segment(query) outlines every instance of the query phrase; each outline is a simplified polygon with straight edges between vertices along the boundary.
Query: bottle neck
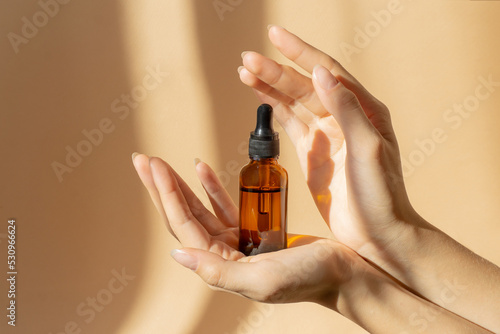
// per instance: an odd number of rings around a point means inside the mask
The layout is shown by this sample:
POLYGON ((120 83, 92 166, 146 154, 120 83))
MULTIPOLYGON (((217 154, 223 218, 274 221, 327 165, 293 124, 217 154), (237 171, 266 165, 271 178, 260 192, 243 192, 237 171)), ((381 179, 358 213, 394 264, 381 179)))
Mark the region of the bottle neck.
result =
POLYGON ((254 157, 250 156, 250 159, 251 163, 268 164, 278 164, 278 157, 266 158, 262 158, 254 157))

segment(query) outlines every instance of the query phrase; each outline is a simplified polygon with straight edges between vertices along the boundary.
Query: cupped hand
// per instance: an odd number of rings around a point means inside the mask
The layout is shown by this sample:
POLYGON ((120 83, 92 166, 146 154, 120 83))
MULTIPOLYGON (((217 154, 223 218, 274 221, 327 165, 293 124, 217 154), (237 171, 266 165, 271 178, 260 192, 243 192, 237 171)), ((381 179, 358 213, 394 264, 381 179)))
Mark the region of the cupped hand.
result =
POLYGON ((308 236, 289 235, 288 249, 246 257, 238 251, 238 210, 211 168, 203 162, 196 163, 196 172, 211 202, 215 214, 209 211, 196 196, 180 176, 165 162, 159 158, 139 154, 134 157, 133 162, 139 176, 168 227, 180 242, 184 248, 171 252, 174 259, 197 274, 210 286, 239 294, 254 300, 277 303, 308 301, 320 302, 324 299, 334 297, 340 285, 349 280, 352 274, 353 263, 364 263, 362 259, 351 250, 335 241, 308 236))
POLYGON ((287 133, 295 147, 312 196, 320 212, 337 239, 369 259, 379 258, 385 247, 407 231, 407 218, 416 214, 410 204, 404 187, 398 146, 387 107, 375 98, 349 73, 334 59, 303 41, 283 28, 273 25, 269 30, 269 37, 273 45, 285 56, 312 76, 305 76, 292 67, 280 64, 255 52, 242 53, 243 65, 238 70, 242 82, 253 88, 260 100, 273 106, 276 118, 287 133))

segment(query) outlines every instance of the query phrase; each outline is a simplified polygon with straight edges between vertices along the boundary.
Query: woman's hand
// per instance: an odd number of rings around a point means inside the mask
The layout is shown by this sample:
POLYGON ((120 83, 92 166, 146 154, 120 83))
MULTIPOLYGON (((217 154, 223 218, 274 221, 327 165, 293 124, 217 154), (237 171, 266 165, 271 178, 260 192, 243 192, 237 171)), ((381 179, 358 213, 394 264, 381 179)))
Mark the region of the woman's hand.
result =
POLYGON ((274 46, 284 55, 306 71, 314 75, 310 78, 291 67, 280 64, 255 52, 243 52, 243 67, 238 68, 241 81, 254 89, 261 101, 272 105, 277 119, 289 136, 294 144, 311 193, 321 214, 338 240, 372 260, 380 260, 385 257, 383 253, 387 246, 407 231, 406 221, 414 221, 410 217, 416 215, 410 204, 404 187, 398 146, 387 107, 375 98, 333 58, 309 45, 281 27, 272 26, 269 31, 269 37, 274 46))
POLYGON ((134 164, 139 175, 167 224, 185 248, 173 251, 172 255, 177 262, 192 270, 212 287, 244 296, 253 300, 270 303, 315 302, 337 311, 369 331, 375 333, 400 332, 420 332, 424 329, 429 333, 441 333, 448 330, 457 333, 483 333, 487 332, 464 319, 414 295, 371 266, 353 251, 336 241, 308 236, 289 236, 288 249, 246 257, 237 250, 237 209, 213 172, 207 165, 201 162, 197 164, 196 171, 210 199, 216 215, 207 210, 180 177, 169 165, 159 158, 150 158, 143 154, 134 156, 134 164), (432 315, 434 320, 426 323, 412 321, 417 311, 432 315))
POLYGON ((238 251, 238 210, 214 173, 207 164, 200 162, 196 164, 196 172, 212 204, 215 215, 206 209, 179 175, 165 162, 159 158, 150 158, 143 154, 135 156, 133 160, 136 169, 158 210, 173 233, 185 248, 172 251, 173 259, 195 272, 210 286, 237 293, 252 299, 265 302, 282 303, 307 301, 324 302, 327 297, 330 302, 338 292, 338 287, 349 280, 355 262, 361 265, 365 265, 364 261, 351 250, 335 241, 308 236, 289 236, 289 248, 281 251, 246 257, 238 251))
POLYGON ((269 31, 269 37, 274 46, 286 57, 312 75, 311 79, 291 67, 282 65, 255 52, 243 52, 243 66, 238 69, 241 81, 254 89, 260 101, 273 105, 276 117, 295 145, 309 188, 319 210, 337 239, 424 297, 441 306, 491 330, 500 331, 500 322, 497 311, 500 306, 500 268, 478 256, 421 218, 411 206, 404 186, 398 146, 387 107, 375 98, 333 58, 309 45, 281 27, 272 26, 269 31))

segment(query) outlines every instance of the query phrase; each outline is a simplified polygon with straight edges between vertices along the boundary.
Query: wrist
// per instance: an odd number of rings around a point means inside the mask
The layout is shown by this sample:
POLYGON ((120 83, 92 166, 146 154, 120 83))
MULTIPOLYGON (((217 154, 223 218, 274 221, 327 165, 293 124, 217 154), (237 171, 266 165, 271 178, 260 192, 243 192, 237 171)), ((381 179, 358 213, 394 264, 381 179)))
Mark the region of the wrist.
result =
POLYGON ((366 266, 370 267, 355 251, 342 244, 332 241, 335 244, 332 248, 330 256, 326 263, 328 272, 327 279, 325 281, 325 287, 319 295, 315 302, 338 312, 342 314, 343 307, 351 300, 356 298, 365 292, 357 287, 363 287, 366 279, 366 266))
POLYGON ((460 333, 489 333, 488 331, 465 319, 413 294, 379 271, 361 259, 361 261, 353 269, 351 280, 340 286, 336 299, 322 305, 330 308, 372 333, 443 333, 447 332, 460 333))
POLYGON ((359 261, 353 264, 351 279, 340 286, 338 291, 337 298, 325 301, 322 305, 336 311, 343 316, 349 319, 370 332, 390 332, 397 327, 400 323, 392 306, 394 300, 401 300, 401 296, 407 293, 398 287, 397 284, 389 279, 358 256, 359 261), (382 319, 387 319, 392 318, 389 322, 382 319))
POLYGON ((320 260, 321 264, 325 269, 322 281, 322 284, 318 284, 316 296, 311 301, 337 311, 336 303, 342 290, 347 289, 343 286, 351 286, 353 281, 359 270, 359 262, 365 262, 356 252, 344 245, 333 240, 329 240, 325 239, 322 243, 321 253, 317 252, 315 256, 317 260, 320 260))
POLYGON ((380 268, 389 273, 396 278, 404 282, 404 277, 413 272, 416 263, 422 259, 426 259, 430 253, 437 252, 435 248, 441 246, 429 241, 442 239, 444 233, 426 221, 415 212, 404 217, 404 220, 398 220, 392 223, 390 227, 386 229, 385 233, 382 233, 368 244, 358 250, 359 254, 380 268))
POLYGON ((360 263, 356 263, 353 267, 353 273, 351 279, 341 286, 339 288, 338 296, 335 307, 337 312, 350 319, 354 318, 359 303, 367 300, 367 298, 372 298, 373 291, 370 291, 370 286, 380 286, 380 277, 376 274, 379 273, 360 258, 360 263))
POLYGON ((442 231, 432 225, 416 214, 407 219, 397 223, 396 236, 391 239, 385 239, 386 243, 380 243, 378 248, 365 249, 366 253, 358 252, 363 256, 404 285, 435 304, 486 328, 497 330, 499 324, 493 310, 498 303, 500 294, 497 289, 486 288, 484 282, 489 282, 489 287, 498 286, 500 270, 469 250, 442 231), (481 282, 478 281, 478 275, 481 275, 481 282))

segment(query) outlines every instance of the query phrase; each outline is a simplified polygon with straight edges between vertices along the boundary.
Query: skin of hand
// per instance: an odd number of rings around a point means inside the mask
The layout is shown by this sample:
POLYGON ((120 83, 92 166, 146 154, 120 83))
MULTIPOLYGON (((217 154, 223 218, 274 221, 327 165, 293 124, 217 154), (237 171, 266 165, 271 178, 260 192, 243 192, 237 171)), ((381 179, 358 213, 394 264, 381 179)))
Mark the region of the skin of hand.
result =
POLYGON ((296 149, 298 157, 312 196, 320 212, 337 239, 419 294, 444 307, 491 330, 500 331, 500 269, 476 255, 421 218, 410 204, 403 181, 399 150, 388 108, 373 96, 333 58, 303 41, 282 27, 269 26, 269 40, 287 58, 312 75, 312 79, 300 73, 292 67, 283 65, 255 52, 242 52, 243 64, 238 70, 241 81, 253 89, 260 101, 274 106, 275 117, 287 133, 296 149))
POLYGON ((387 245, 400 237, 406 230, 415 212, 410 204, 403 182, 399 150, 387 107, 375 98, 353 77, 332 58, 307 44, 281 27, 271 26, 269 33, 270 40, 280 52, 310 73, 318 73, 315 81, 291 67, 282 65, 255 52, 243 52, 243 66, 238 69, 241 81, 254 89, 260 100, 273 106, 275 117, 287 133, 295 146, 300 163, 313 198, 321 214, 338 240, 365 256, 378 258, 382 257, 387 245), (325 89, 320 79, 324 79, 325 89))
POLYGON ((248 257, 238 251, 238 210, 211 168, 203 162, 196 163, 196 172, 211 202, 215 215, 206 208, 180 176, 165 162, 159 158, 139 154, 134 157, 133 162, 140 178, 147 189, 158 210, 173 233, 185 248, 173 251, 172 255, 176 261, 195 272, 210 286, 239 294, 256 301, 285 303, 304 301, 318 302, 325 298, 331 299, 337 292, 339 286, 350 279, 355 262, 362 263, 362 259, 350 249, 332 240, 318 238, 310 236, 290 236, 289 248, 280 252, 266 253, 248 257))
POLYGON ((330 308, 340 313, 372 333, 385 333, 389 332, 408 333, 418 332, 439 333, 451 330, 455 333, 487 333, 489 332, 452 313, 414 295, 366 262, 351 249, 333 240, 301 235, 290 235, 288 249, 246 257, 238 251, 238 210, 210 167, 201 161, 196 164, 196 172, 211 202, 215 215, 208 211, 183 180, 167 163, 158 158, 150 158, 143 154, 136 154, 132 159, 138 174, 166 223, 185 248, 173 251, 172 255, 176 261, 195 272, 210 286, 216 289, 238 294, 253 300, 271 303, 314 302, 330 308), (432 314, 432 321, 425 320, 424 315, 432 314))

